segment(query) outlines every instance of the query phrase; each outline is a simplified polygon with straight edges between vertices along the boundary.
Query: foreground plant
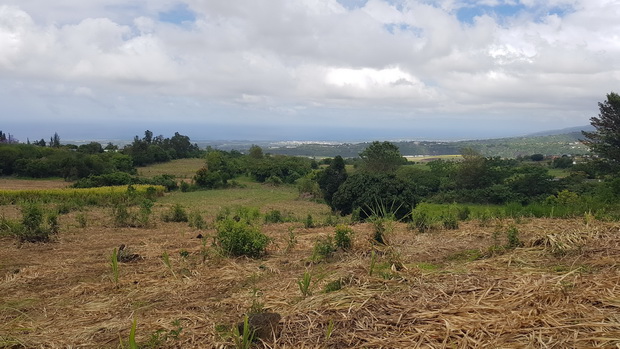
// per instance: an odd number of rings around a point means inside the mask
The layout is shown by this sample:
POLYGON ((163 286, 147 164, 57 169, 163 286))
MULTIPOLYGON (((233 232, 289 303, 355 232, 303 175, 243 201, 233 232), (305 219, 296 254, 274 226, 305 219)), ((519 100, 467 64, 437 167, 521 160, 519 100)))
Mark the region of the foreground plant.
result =
POLYGON ((298 281, 298 285, 301 292, 304 297, 311 295, 310 287, 312 278, 311 274, 307 271, 305 271, 305 272, 302 279, 298 281))
POLYGON ((118 252, 116 248, 115 247, 110 257, 110 265, 112 270, 113 280, 116 285, 116 287, 119 287, 119 275, 118 256, 118 252))
POLYGON ((245 314, 241 333, 237 325, 233 329, 233 337, 235 348, 240 349, 250 349, 255 337, 254 331, 250 328, 249 319, 248 315, 245 314))

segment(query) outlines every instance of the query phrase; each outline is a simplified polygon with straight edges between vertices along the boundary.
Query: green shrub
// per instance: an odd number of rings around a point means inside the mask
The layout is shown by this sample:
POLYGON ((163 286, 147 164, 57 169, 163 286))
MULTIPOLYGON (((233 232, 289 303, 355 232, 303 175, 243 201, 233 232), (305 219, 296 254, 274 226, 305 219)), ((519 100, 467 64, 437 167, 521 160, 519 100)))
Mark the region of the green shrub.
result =
POLYGON ((256 258, 261 256, 265 253, 266 247, 269 242, 269 238, 265 235, 256 227, 245 222, 227 218, 218 222, 216 226, 217 234, 216 238, 219 246, 225 253, 231 256, 247 256, 252 258, 256 258))
POLYGON ((254 207, 250 207, 238 206, 234 210, 229 207, 224 207, 217 213, 216 218, 216 222, 222 221, 227 219, 231 219, 237 221, 241 221, 245 222, 249 224, 258 222, 261 216, 260 210, 254 207))
POLYGON ((313 250, 312 261, 318 261, 330 258, 333 254, 336 249, 335 248, 331 237, 324 237, 326 238, 321 238, 316 241, 313 250))
POLYGON ((49 212, 46 219, 44 210, 38 203, 30 202, 31 203, 26 203, 21 207, 22 215, 22 219, 21 224, 9 224, 9 228, 12 232, 22 242, 47 242, 51 240, 52 235, 58 233, 58 229, 57 212, 49 212))
POLYGON ((314 226, 313 218, 311 214, 308 214, 304 223, 305 228, 313 228, 314 226))
POLYGON ((204 219, 201 214, 197 211, 191 211, 188 217, 189 221, 189 223, 188 221, 190 227, 202 230, 207 228, 207 225, 204 219))
POLYGON ((266 213, 264 219, 265 223, 280 223, 284 222, 284 220, 280 211, 275 209, 266 213))
POLYGON ((445 229, 450 229, 455 230, 453 229, 458 229, 459 225, 458 220, 455 214, 449 212, 444 214, 442 217, 442 224, 445 229))
POLYGON ((337 279, 337 280, 332 281, 325 285, 324 290, 325 293, 333 292, 342 289, 342 283, 341 279, 337 279))
POLYGON ((434 224, 434 220, 428 212, 419 207, 412 211, 412 226, 420 232, 423 233, 428 231, 432 229, 434 224))
POLYGON ((170 208, 168 212, 164 214, 162 218, 164 222, 188 222, 189 220, 188 215, 185 209, 182 205, 177 203, 178 204, 176 204, 170 208))
POLYGON ((337 225, 335 229, 335 240, 336 246, 345 250, 349 250, 352 246, 352 241, 351 236, 353 235, 353 231, 350 227, 343 225, 337 225))

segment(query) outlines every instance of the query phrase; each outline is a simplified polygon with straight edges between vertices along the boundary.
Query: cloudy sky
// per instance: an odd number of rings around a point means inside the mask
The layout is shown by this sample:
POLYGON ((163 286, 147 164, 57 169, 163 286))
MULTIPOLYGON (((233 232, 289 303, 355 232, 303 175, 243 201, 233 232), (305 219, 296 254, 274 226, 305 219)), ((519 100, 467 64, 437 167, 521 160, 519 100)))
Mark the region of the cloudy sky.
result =
POLYGON ((129 138, 147 129, 170 137, 175 130, 196 140, 212 139, 287 140, 454 139, 508 136, 588 124, 608 92, 620 90, 620 0, 159 0, 3 0, 0 6, 0 129, 22 140, 45 138, 58 131, 62 139, 129 138))

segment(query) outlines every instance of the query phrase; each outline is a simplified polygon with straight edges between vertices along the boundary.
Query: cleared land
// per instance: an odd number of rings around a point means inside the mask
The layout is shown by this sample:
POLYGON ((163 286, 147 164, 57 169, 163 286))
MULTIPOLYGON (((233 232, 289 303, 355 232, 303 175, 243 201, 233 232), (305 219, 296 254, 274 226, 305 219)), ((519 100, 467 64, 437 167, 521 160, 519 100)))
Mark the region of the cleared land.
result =
MULTIPOLYGON (((242 189, 169 194, 157 202, 151 228, 117 228, 112 223, 111 208, 85 208, 80 212, 74 211, 60 217, 60 233, 54 243, 18 245, 12 237, 0 237, 0 347, 13 348, 119 348, 120 337, 126 346, 133 319, 137 322, 136 340, 145 348, 232 348, 230 329, 254 306, 282 314, 282 331, 276 339, 256 346, 268 348, 481 348, 579 348, 620 347, 620 224, 611 222, 545 219, 493 220, 483 225, 477 221, 461 222, 457 230, 438 230, 421 234, 398 222, 387 235, 387 246, 373 244, 374 225, 368 223, 354 225, 353 249, 337 252, 327 260, 311 262, 316 238, 335 234, 332 226, 305 229, 300 222, 263 225, 262 230, 273 240, 264 259, 226 258, 211 246, 214 229, 191 229, 187 223, 165 223, 158 217, 174 203, 182 203, 189 211, 197 210, 207 218, 215 216, 220 207, 239 205, 260 207, 263 213, 274 207, 288 212, 299 221, 315 211, 317 224, 328 218, 328 211, 324 205, 296 199, 294 188, 255 185, 242 189), (111 252, 123 244, 142 258, 119 265, 119 285, 115 284, 110 263, 111 252), (297 283, 306 271, 312 275, 311 295, 303 297, 297 283), (508 244, 507 232, 514 227, 523 246, 512 249, 497 248, 508 244), (80 228, 78 215, 86 215, 87 227, 80 228), (169 266, 164 263, 163 254, 169 255, 169 266)), ((14 206, 0 206, 0 212, 18 212, 14 206)))

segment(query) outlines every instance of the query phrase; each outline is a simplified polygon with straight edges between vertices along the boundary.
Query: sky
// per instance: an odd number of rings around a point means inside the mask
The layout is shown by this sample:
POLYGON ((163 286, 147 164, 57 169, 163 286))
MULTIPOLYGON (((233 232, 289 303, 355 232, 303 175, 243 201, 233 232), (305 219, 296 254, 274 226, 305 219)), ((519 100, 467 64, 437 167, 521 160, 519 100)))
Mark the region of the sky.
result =
POLYGON ((0 129, 22 141, 49 138, 56 131, 62 139, 130 139, 148 129, 169 138, 176 131, 195 140, 403 140, 495 138, 590 124, 589 119, 598 114, 598 102, 604 101, 607 93, 620 89, 620 0, 184 0, 3 0, 0 6, 0 129))

